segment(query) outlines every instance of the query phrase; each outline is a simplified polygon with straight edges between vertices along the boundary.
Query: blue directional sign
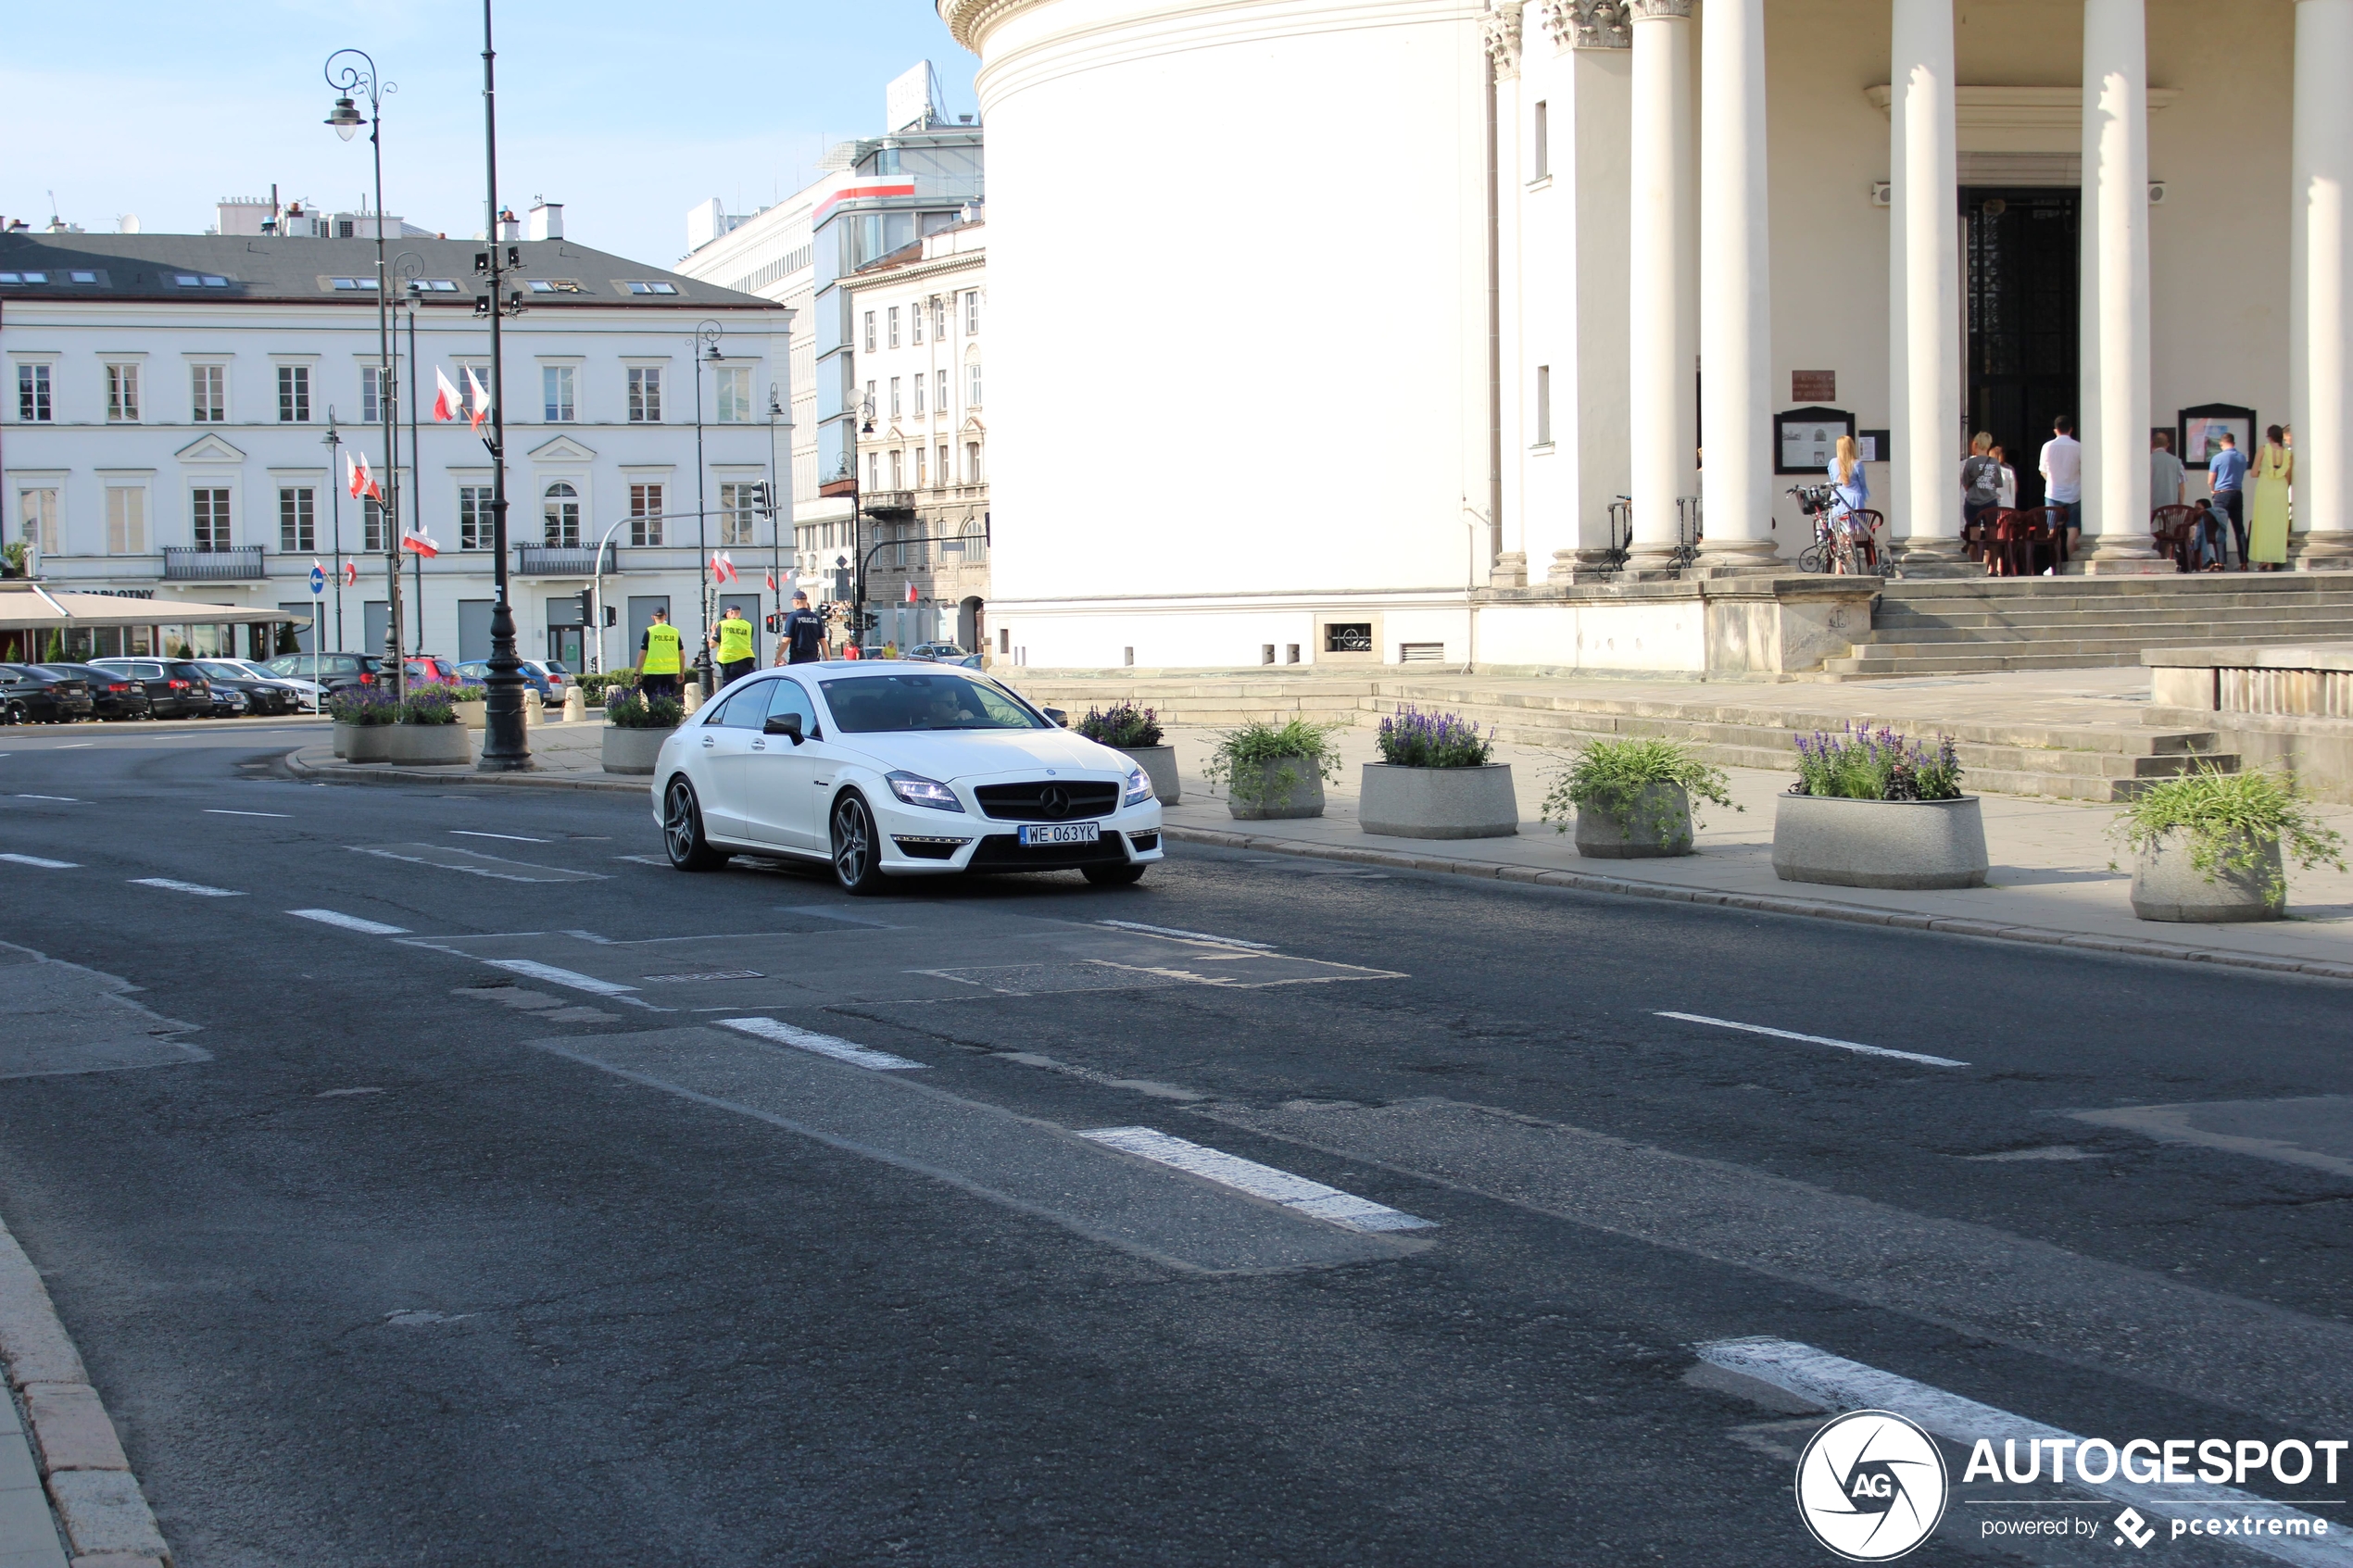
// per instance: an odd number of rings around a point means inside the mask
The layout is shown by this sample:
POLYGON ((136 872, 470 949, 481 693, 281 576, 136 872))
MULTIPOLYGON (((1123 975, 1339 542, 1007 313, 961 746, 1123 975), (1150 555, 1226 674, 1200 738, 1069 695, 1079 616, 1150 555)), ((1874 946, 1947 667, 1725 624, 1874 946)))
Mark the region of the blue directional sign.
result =
POLYGON ((314 564, 308 574, 308 588, 314 596, 322 596, 326 582, 324 571, 320 566, 314 564))

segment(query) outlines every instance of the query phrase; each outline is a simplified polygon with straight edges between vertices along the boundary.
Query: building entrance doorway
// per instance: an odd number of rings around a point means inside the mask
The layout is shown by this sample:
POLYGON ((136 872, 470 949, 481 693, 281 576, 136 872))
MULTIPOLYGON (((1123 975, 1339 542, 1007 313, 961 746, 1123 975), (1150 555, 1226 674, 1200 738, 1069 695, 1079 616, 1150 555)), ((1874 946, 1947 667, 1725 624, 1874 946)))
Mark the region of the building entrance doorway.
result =
POLYGON ((2004 188, 1965 187, 1961 192, 1968 342, 1969 432, 1990 432, 2018 475, 2018 507, 2028 508, 2045 504, 2037 459, 2057 415, 2079 415, 2080 188, 2004 188))

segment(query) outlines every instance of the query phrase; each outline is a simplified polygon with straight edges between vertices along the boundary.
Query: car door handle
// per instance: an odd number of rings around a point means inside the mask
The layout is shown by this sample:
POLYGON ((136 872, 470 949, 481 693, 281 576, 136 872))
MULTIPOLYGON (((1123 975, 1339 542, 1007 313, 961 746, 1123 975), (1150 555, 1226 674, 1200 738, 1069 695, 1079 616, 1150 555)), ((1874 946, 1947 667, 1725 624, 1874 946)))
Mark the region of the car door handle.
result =
POLYGON ((764 740, 756 739, 751 744, 751 749, 758 751, 765 751, 764 740))
POLYGON ((702 739, 703 747, 710 748, 714 746, 714 738, 706 734, 702 739))

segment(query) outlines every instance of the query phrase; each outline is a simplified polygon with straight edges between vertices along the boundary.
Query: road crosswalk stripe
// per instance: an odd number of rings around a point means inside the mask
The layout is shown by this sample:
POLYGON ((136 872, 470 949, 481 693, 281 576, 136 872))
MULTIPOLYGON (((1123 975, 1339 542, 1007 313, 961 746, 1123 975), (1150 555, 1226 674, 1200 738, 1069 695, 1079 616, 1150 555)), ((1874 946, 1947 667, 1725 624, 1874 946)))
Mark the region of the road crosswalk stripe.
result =
POLYGON ((0 860, 19 864, 45 869, 77 869, 80 863, 70 862, 16 853, 0 853, 0 860))
POLYGON ((225 889, 168 878, 157 877, 130 879, 132 884, 206 897, 222 897, 245 896, 242 891, 225 889))
POLYGON ((1106 919, 1094 922, 1101 925, 1157 935, 1215 943, 1223 946, 1273 951, 1275 947, 1269 944, 1139 922, 1106 919))
POLYGON ((325 909, 300 909, 285 911, 291 915, 314 921, 365 934, 385 935, 406 935, 408 928, 371 921, 325 909))
POLYGON ((608 981, 570 970, 525 959, 493 959, 486 960, 491 965, 543 981, 594 994, 611 997, 624 997, 635 992, 637 987, 608 981))
POLYGON ((1434 1228, 1436 1223, 1273 1167, 1193 1143, 1151 1128, 1129 1126, 1081 1131, 1081 1136, 1256 1196, 1319 1219, 1354 1230, 1381 1231, 1434 1228))
POLYGON ((1836 1047, 1859 1054, 1908 1060, 1934 1066, 1963 1068, 1970 1063, 1944 1057, 1901 1050, 1701 1015, 1661 1010, 1655 1016, 1774 1037, 1836 1047))
POLYGON ((844 1039, 799 1028, 768 1017, 741 1017, 715 1021, 724 1026, 774 1043, 802 1049, 874 1071, 922 1070, 926 1064, 862 1046, 844 1039))
MULTIPOLYGON (((1968 1447, 1983 1437, 1998 1444, 2057 1441, 2081 1445, 2083 1439, 2072 1433, 1794 1341, 1763 1336, 1703 1343, 1693 1348, 1701 1361, 1784 1389, 1838 1412, 1872 1408, 1905 1416, 1934 1435, 1968 1447)), ((2242 1519, 2254 1511, 2262 1519, 2304 1520, 2326 1528, 2326 1523, 2288 1505, 2229 1486, 2199 1482, 2167 1486, 2124 1480, 2120 1469, 2105 1482, 2073 1476, 2066 1484, 2157 1516, 2185 1521, 2242 1519)), ((2347 1568, 2353 1563, 2353 1544, 2321 1536, 2295 1537, 2233 1533, 2232 1545, 2305 1568, 2347 1568)))

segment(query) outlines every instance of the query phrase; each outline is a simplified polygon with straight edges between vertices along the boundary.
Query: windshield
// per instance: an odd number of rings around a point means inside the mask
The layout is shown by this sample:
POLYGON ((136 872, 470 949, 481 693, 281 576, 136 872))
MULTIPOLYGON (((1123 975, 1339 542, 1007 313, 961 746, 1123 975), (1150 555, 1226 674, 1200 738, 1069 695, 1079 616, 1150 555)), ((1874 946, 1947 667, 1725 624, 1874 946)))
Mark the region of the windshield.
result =
POLYGON ((232 681, 250 679, 245 671, 227 663, 217 661, 198 661, 196 667, 209 677, 232 681))
POLYGON ((839 731, 846 733, 869 733, 954 730, 1024 730, 1048 727, 1038 719, 1000 690, 964 676, 940 671, 837 679, 820 683, 839 731))
MULTIPOLYGON (((281 656, 265 662, 261 668, 273 676, 307 675, 311 666, 311 656, 296 654, 281 656)), ((321 662, 332 669, 333 660, 328 659, 321 662)))

